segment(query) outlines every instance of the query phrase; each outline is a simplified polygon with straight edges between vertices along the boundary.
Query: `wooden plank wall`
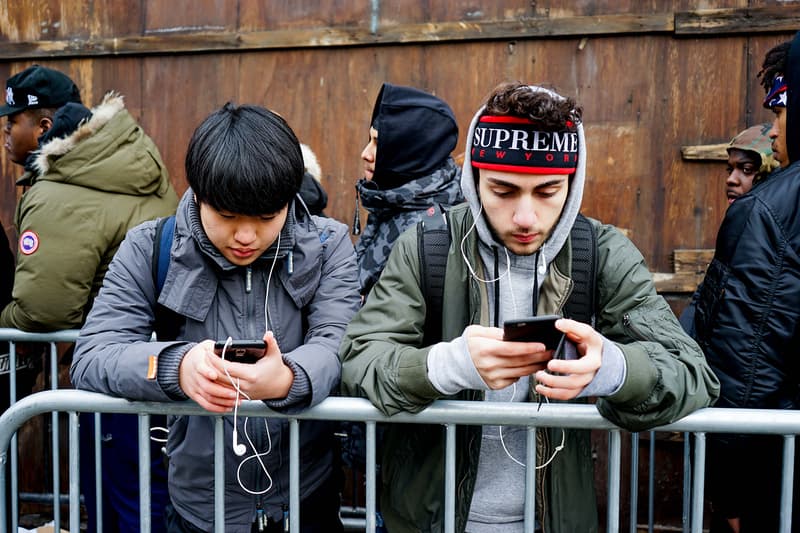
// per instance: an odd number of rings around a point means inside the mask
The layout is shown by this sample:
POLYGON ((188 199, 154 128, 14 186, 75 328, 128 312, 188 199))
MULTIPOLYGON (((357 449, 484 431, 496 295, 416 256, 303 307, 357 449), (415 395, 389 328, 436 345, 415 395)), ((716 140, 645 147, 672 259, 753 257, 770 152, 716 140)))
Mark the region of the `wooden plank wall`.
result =
MULTIPOLYGON (((725 208, 722 163, 681 159, 681 146, 723 143, 745 127, 772 118, 759 104, 762 92, 754 76, 767 49, 788 38, 800 24, 800 7, 772 1, 723 0, 707 1, 540 1, 506 0, 480 4, 463 0, 350 1, 320 0, 263 3, 257 0, 174 0, 170 2, 46 0, 20 0, 0 6, 0 79, 36 62, 66 71, 82 88, 85 100, 95 105, 108 89, 124 93, 129 108, 161 149, 179 193, 187 187, 182 166, 189 134, 205 115, 228 100, 262 104, 279 111, 319 156, 330 198, 329 214, 349 223, 354 207, 353 183, 361 173, 360 151, 365 143, 373 101, 382 81, 421 87, 449 101, 463 129, 457 152, 463 152, 466 125, 488 91, 498 82, 511 79, 548 84, 576 97, 584 107, 589 158, 585 213, 626 228, 654 271, 670 273, 673 249, 711 248, 725 208)), ((0 155, 0 222, 10 227, 19 190, 13 184, 20 170, 0 155)))

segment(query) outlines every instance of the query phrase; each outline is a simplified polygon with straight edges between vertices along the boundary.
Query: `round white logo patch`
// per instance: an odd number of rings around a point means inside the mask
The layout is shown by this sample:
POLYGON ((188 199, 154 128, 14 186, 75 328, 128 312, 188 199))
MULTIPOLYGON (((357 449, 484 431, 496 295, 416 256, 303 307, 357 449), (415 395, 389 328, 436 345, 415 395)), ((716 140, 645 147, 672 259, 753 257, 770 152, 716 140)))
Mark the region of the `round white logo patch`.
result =
POLYGON ((20 235, 19 242, 19 248, 21 253, 25 255, 31 255, 38 249, 39 245, 39 238, 37 234, 33 231, 27 230, 20 235))

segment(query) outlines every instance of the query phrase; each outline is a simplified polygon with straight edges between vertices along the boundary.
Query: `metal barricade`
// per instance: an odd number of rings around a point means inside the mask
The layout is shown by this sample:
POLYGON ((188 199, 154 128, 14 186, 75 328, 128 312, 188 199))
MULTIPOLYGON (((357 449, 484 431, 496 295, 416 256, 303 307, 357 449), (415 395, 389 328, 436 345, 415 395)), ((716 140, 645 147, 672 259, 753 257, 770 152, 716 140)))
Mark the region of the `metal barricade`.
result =
MULTIPOLYGON (((536 458, 533 436, 537 427, 602 429, 609 432, 609 471, 606 531, 619 532, 620 490, 620 447, 622 431, 601 417, 592 405, 553 404, 539 410, 535 404, 439 401, 418 414, 402 413, 389 417, 384 416, 366 400, 355 398, 330 398, 302 413, 289 416, 268 410, 261 401, 244 402, 239 411, 242 416, 287 418, 290 422, 290 516, 297 516, 299 511, 299 426, 305 420, 359 420, 367 423, 367 532, 375 530, 375 423, 382 422, 409 424, 437 424, 445 427, 447 440, 445 462, 445 532, 452 533, 455 527, 455 427, 462 424, 477 425, 490 424, 528 427, 527 465, 529 486, 532 482, 536 458)), ((140 416, 140 444, 148 442, 148 415, 165 414, 215 416, 215 532, 224 531, 223 464, 223 417, 206 411, 192 402, 171 403, 135 402, 84 391, 62 390, 37 393, 19 401, 0 417, 0 461, 8 461, 7 448, 17 428, 29 418, 52 411, 67 412, 69 416, 70 476, 69 483, 70 531, 79 532, 78 439, 78 412, 133 413, 140 416)), ((781 508, 781 531, 790 532, 793 475, 794 435, 800 433, 800 412, 786 411, 730 409, 703 409, 673 424, 655 430, 693 433, 695 438, 691 499, 691 532, 702 532, 705 452, 705 437, 708 432, 784 435, 784 460, 781 508)), ((149 481, 149 446, 140 446, 140 479, 144 487, 149 481)), ((529 489, 526 501, 526 531, 532 532, 535 504, 533 491, 529 489)), ((143 531, 149 531, 149 491, 142 491, 141 504, 143 531)), ((5 474, 3 469, 0 473, 0 496, 4 497, 5 474)), ((297 521, 290 521, 290 532, 300 531, 297 521)), ((6 510, 4 504, 0 509, 0 522, 5 523, 6 510)))
MULTIPOLYGON (((376 422, 441 424, 446 428, 447 442, 446 468, 448 488, 446 503, 449 532, 453 526, 455 467, 455 429, 458 424, 482 424, 527 426, 529 436, 535 434, 536 427, 600 429, 608 431, 609 445, 607 500, 608 509, 606 526, 608 531, 619 531, 622 431, 603 419, 592 406, 552 405, 539 411, 526 404, 499 404, 460 402, 437 402, 418 415, 399 414, 390 418, 382 415, 365 400, 357 399, 331 398, 314 408, 291 419, 290 437, 296 445, 299 421, 316 419, 366 421, 367 455, 365 508, 351 509, 357 518, 348 517, 344 522, 354 528, 362 525, 370 532, 375 531, 376 487, 376 422)), ((0 328, 0 341, 9 341, 10 402, 12 409, 0 421, 0 435, 10 434, 8 441, 2 440, 2 461, 10 464, 11 509, 5 508, 5 494, 0 502, 0 518, 11 518, 12 531, 18 527, 18 461, 16 429, 26 420, 37 415, 51 413, 51 442, 53 494, 26 494, 26 498, 52 502, 55 530, 60 528, 60 504, 70 503, 70 529, 79 513, 73 512, 73 506, 79 505, 77 412, 95 412, 95 457, 82 459, 95 461, 96 491, 101 491, 100 413, 140 413, 140 443, 147 444, 148 414, 193 414, 218 417, 196 406, 181 404, 140 403, 74 391, 62 391, 63 398, 31 407, 28 402, 44 402, 40 396, 15 405, 16 342, 48 342, 49 387, 53 391, 58 390, 58 365, 56 343, 73 342, 77 337, 77 330, 38 334, 0 328), (69 494, 62 495, 59 463, 60 451, 59 412, 69 412, 70 469, 69 494)), ((647 491, 647 531, 654 530, 655 474, 655 431, 683 432, 684 447, 683 460, 682 519, 683 531, 699 532, 702 528, 703 478, 705 455, 705 434, 709 432, 778 434, 784 436, 784 474, 782 488, 781 531, 790 531, 794 445, 794 435, 800 433, 800 412, 720 409, 705 409, 674 424, 649 432, 647 491), (692 435, 696 443, 693 456, 689 453, 692 435)), ((640 434, 630 434, 631 444, 630 500, 630 533, 638 531, 638 476, 640 434)), ((290 417, 265 410, 262 401, 243 405, 249 416, 290 417)), ((534 440, 529 437, 527 482, 533 487, 535 459, 534 440)), ((217 474, 222 475, 222 418, 217 419, 217 474)), ((149 494, 142 494, 142 524, 149 524, 149 494)), ((532 531, 534 502, 531 490, 525 516, 530 526, 525 530, 532 531)), ((290 496, 296 507, 300 504, 294 483, 290 496)), ((140 479, 147 485, 150 471, 140 471, 140 479)), ((215 487, 217 500, 222 501, 222 486, 215 487)), ((102 506, 98 503, 96 510, 98 521, 102 521, 102 506)), ((297 476, 299 466, 290 464, 290 474, 297 476)), ((6 480, 2 479, 0 490, 6 491, 6 480)), ((292 449, 292 457, 297 457, 297 450, 292 449)))
MULTIPOLYGON (((47 333, 31 333, 9 328, 0 328, 0 340, 9 344, 8 362, 9 380, 9 405, 13 405, 17 399, 17 368, 18 364, 17 343, 24 342, 48 344, 47 357, 48 361, 46 366, 49 371, 50 378, 48 386, 52 390, 58 390, 58 360, 57 343, 73 343, 78 335, 78 330, 65 330, 47 333)), ((54 522, 57 527, 60 523, 60 494, 57 488, 60 487, 60 472, 57 466, 59 462, 59 443, 60 437, 58 419, 58 414, 55 410, 51 415, 51 451, 53 468, 52 479, 54 490, 52 496, 52 500, 54 511, 54 522)), ((18 473, 19 467, 17 449, 18 443, 16 433, 11 441, 10 467, 11 473, 11 489, 14 496, 11 500, 12 531, 17 531, 18 507, 18 473)))

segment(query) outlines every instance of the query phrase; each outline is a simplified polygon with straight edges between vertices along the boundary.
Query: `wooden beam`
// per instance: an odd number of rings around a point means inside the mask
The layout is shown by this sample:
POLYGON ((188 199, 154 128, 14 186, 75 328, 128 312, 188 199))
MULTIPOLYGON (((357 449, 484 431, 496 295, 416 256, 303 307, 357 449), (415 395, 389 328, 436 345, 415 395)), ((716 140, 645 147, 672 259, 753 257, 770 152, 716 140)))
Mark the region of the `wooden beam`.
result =
POLYGON ((685 293, 689 294, 693 293, 699 284, 704 279, 704 274, 678 273, 657 273, 652 273, 655 286, 658 293, 685 293))
POLYGON ((215 32, 155 33, 142 36, 18 42, 6 42, 0 48, 0 60, 35 59, 45 57, 62 57, 171 54, 183 53, 228 52, 291 48, 311 48, 463 41, 516 39, 546 37, 584 37, 588 35, 655 33, 673 33, 674 19, 672 13, 645 15, 616 15, 582 16, 555 18, 544 17, 478 22, 463 21, 396 25, 381 27, 373 34, 366 26, 244 32, 215 32))
POLYGON ((684 160, 704 160, 727 161, 728 157, 727 150, 729 143, 721 143, 719 144, 681 146, 681 155, 684 160))
POLYGON ((524 17, 511 20, 489 21, 450 21, 382 26, 373 34, 366 25, 305 29, 244 32, 221 32, 194 31, 179 33, 157 33, 107 38, 3 42, 0 48, 0 60, 21 60, 48 57, 67 57, 178 54, 264 50, 270 49, 335 47, 486 40, 493 40, 661 33, 678 35, 794 32, 800 25, 800 5, 782 5, 759 8, 699 10, 686 12, 647 14, 610 14, 593 16, 549 17, 524 17))
POLYGON ((715 249, 674 249, 673 256, 674 270, 676 274, 704 274, 714 255, 715 249))
POLYGON ((795 32, 800 25, 800 5, 787 5, 783 5, 754 8, 710 9, 675 13, 675 35, 705 35, 751 33, 766 33, 795 32))

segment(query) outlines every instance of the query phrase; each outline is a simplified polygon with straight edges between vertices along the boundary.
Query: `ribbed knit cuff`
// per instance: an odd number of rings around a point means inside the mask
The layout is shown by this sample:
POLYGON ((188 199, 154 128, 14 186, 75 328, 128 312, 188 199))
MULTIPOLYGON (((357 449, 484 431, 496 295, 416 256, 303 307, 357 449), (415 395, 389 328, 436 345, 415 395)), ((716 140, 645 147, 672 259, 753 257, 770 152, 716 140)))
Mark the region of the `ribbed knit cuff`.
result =
POLYGON ((178 400, 185 400, 189 398, 180 387, 179 369, 183 358, 197 343, 181 343, 167 347, 159 353, 158 358, 157 380, 160 387, 171 399, 178 400))
POLYGON ((292 371, 294 375, 294 379, 287 396, 283 399, 278 399, 264 400, 265 404, 270 408, 277 411, 285 410, 291 408, 301 407, 305 405, 310 405, 312 392, 311 383, 309 378, 305 371, 294 361, 287 357, 283 356, 283 361, 292 371))
POLYGON ((625 380, 627 369, 626 362, 623 353, 617 345, 603 337, 603 346, 601 360, 601 365, 593 379, 581 392, 577 397, 602 397, 609 396, 617 392, 622 386, 625 380))
POLYGON ((441 342, 434 345, 429 351, 427 361, 429 379, 436 390, 445 395, 452 395, 467 389, 482 390, 486 391, 490 389, 483 380, 473 362, 468 349, 465 337, 463 335, 449 342, 441 342))

